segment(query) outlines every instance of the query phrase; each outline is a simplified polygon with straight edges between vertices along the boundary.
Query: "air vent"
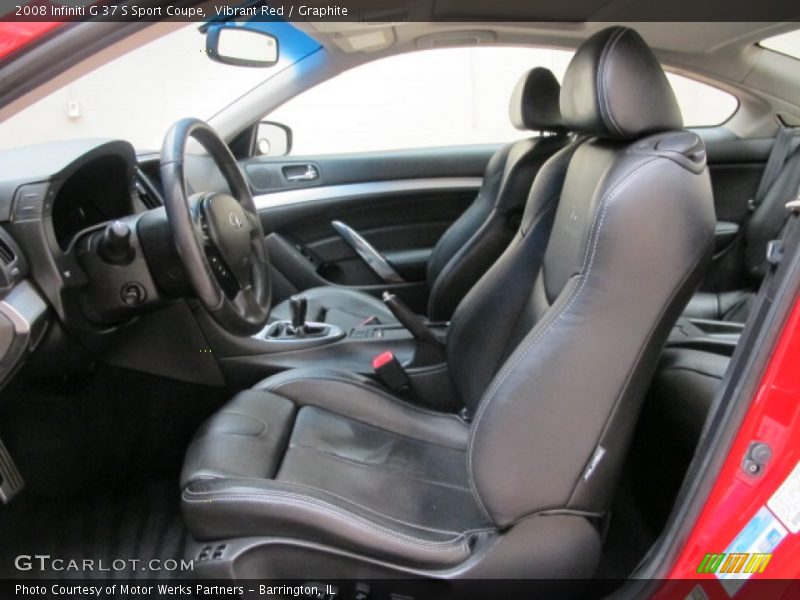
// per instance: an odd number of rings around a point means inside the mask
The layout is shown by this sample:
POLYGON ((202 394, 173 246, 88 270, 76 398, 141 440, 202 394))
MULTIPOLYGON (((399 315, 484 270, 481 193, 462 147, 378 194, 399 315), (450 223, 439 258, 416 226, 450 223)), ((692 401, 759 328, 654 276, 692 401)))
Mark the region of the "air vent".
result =
POLYGON ((153 209, 163 206, 163 201, 159 193, 153 184, 145 174, 141 170, 137 168, 135 174, 135 187, 140 199, 147 209, 153 209))
POLYGON ((6 241, 0 238, 0 260, 2 260, 4 264, 8 265, 15 261, 17 257, 14 251, 6 241))

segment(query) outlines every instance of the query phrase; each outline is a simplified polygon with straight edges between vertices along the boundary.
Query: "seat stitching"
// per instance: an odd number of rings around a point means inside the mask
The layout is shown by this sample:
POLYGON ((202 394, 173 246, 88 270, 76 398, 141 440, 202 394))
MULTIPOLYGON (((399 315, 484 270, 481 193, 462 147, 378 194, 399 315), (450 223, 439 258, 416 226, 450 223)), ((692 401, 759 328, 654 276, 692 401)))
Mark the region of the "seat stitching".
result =
MULTIPOLYGON (((459 264, 463 264, 468 255, 480 249, 479 245, 482 240, 485 231, 490 227, 490 222, 494 226, 494 219, 487 218, 475 231, 464 244, 447 262, 436 279, 430 294, 429 306, 434 305, 432 300, 438 294, 446 279, 451 279, 459 264)), ((510 166, 511 171, 516 171, 522 162, 528 160, 535 160, 539 163, 536 173, 540 170, 549 157, 555 154, 560 148, 551 148, 545 143, 549 138, 533 138, 534 142, 532 146, 524 152, 522 156, 517 158, 516 163, 510 166)), ((490 214, 499 214, 498 220, 503 216, 498 205, 498 201, 503 194, 504 183, 496 194, 490 214)), ((505 170, 509 168, 508 163, 511 158, 511 153, 509 153, 503 168, 496 176, 505 176, 505 170)), ((533 140, 522 140, 514 143, 511 149, 518 143, 533 140)))
MULTIPOLYGON (((427 526, 408 522, 402 519, 385 514, 340 495, 330 491, 305 483, 283 480, 275 480, 285 484, 309 489, 326 494, 351 504, 388 520, 392 520, 407 526, 425 531, 455 535, 460 533, 454 530, 442 529, 427 526)), ((465 532, 477 530, 466 529, 465 532)))
MULTIPOLYGON (((485 172, 482 180, 482 184, 475 197, 463 214, 466 214, 467 211, 479 201, 486 192, 486 189, 502 174, 498 172, 492 175, 487 180, 485 172)), ((444 243, 437 243, 434 248, 428 260, 429 265, 433 263, 439 256, 443 252, 444 243)), ((440 241, 444 241, 450 229, 448 228, 442 235, 440 241)), ((504 148, 500 148, 497 152, 502 152, 504 148)), ((457 221, 452 224, 456 225, 457 221)), ((447 261, 452 260, 452 257, 447 261)))
MULTIPOLYGON (((481 290, 474 294, 468 293, 457 308, 460 319, 453 321, 447 340, 454 339, 463 329, 467 320, 463 315, 469 314, 483 297, 482 291, 490 288, 492 283, 499 278, 502 269, 490 269, 487 273, 485 282, 481 290)), ((522 237, 528 237, 538 227, 545 216, 552 208, 551 203, 557 203, 563 190, 560 190, 540 206, 538 210, 533 216, 529 227, 524 235, 520 235, 521 228, 508 245, 504 254, 513 246, 520 243, 522 237)), ((556 164, 560 161, 569 161, 586 139, 579 139, 561 149, 548 159, 547 163, 556 164)))
POLYGON ((572 290, 568 299, 543 325, 522 348, 518 348, 500 372, 490 388, 475 417, 471 431, 467 449, 468 469, 468 475, 471 487, 479 506, 490 521, 494 522, 478 492, 473 472, 473 451, 477 431, 484 413, 500 387, 511 373, 527 355, 530 351, 560 319, 566 313, 585 286, 591 272, 602 227, 607 209, 611 202, 637 172, 649 164, 654 163, 658 158, 647 158, 631 167, 627 173, 618 179, 610 190, 604 194, 601 200, 602 209, 595 213, 590 232, 591 252, 588 243, 579 277, 580 281, 572 290))
MULTIPOLYGON (((479 292, 471 296, 468 294, 462 302, 459 308, 461 308, 459 319, 452 324, 449 339, 456 339, 456 337, 464 329, 464 325, 467 320, 464 315, 469 314, 483 297, 480 289, 479 292)), ((542 204, 539 211, 534 216, 528 232, 525 237, 530 234, 538 227, 545 216, 552 208, 552 204, 559 199, 560 193, 555 195, 542 204)), ((490 289, 492 284, 501 276, 502 269, 490 270, 488 277, 483 285, 482 290, 490 289)), ((508 252, 510 248, 514 245, 520 244, 522 238, 518 232, 507 248, 503 253, 508 252)))
POLYGON ((442 413, 426 410, 406 402, 400 398, 391 395, 376 387, 371 386, 360 381, 327 375, 309 375, 305 376, 292 378, 287 378, 277 383, 261 389, 265 390, 275 392, 283 386, 287 384, 309 379, 334 381, 355 386, 370 392, 375 393, 383 397, 396 403, 403 408, 412 410, 429 417, 446 418, 450 419, 462 425, 463 421, 457 416, 450 413, 442 413))
POLYGON ((465 533, 461 533, 447 540, 435 541, 422 539, 389 529, 350 512, 325 502, 299 495, 274 491, 259 493, 218 493, 212 498, 191 499, 188 495, 200 495, 187 490, 184 494, 184 501, 192 503, 210 503, 230 501, 263 502, 267 499, 292 505, 311 505, 313 509, 325 514, 338 517, 365 531, 371 531, 377 535, 392 540, 399 538, 417 546, 427 546, 433 548, 452 546, 456 549, 461 548, 468 551, 465 533))
POLYGON ((619 136, 623 137, 624 133, 616 121, 612 113, 608 99, 607 70, 608 58, 613 51, 617 44, 628 31, 626 28, 620 28, 608 41, 602 53, 598 70, 598 80, 599 96, 601 112, 608 123, 616 132, 619 136))
POLYGON ((489 216, 479 227, 451 257, 442 269, 436 279, 430 293, 429 308, 433 306, 442 288, 446 282, 453 278, 453 275, 459 265, 463 265, 468 255, 478 249, 478 244, 483 239, 484 231, 495 225, 495 220, 491 218, 492 214, 497 212, 497 208, 492 208, 489 216))
MULTIPOLYGON (((700 256, 692 263, 679 284, 673 290, 672 294, 662 306, 657 318, 653 323, 638 351, 634 360, 631 364, 625 379, 617 394, 594 445, 596 447, 601 444, 609 429, 613 426, 614 420, 630 385, 633 377, 652 336, 663 316, 674 301, 681 287, 691 276, 695 268, 703 262, 706 253, 702 252, 700 256)), ((573 499, 578 493, 578 488, 583 476, 579 472, 567 502, 568 506, 572 505, 573 499)), ((710 250, 714 241, 712 236, 705 249, 710 250)))
MULTIPOLYGON (((361 462, 351 459, 307 445, 292 443, 291 447, 313 451, 328 457, 345 463, 354 466, 360 467, 372 471, 381 471, 391 473, 395 471, 384 466, 383 469, 361 462)), ((468 487, 425 479, 425 478, 409 476, 402 476, 409 480, 428 484, 434 486, 444 487, 449 489, 460 490, 471 492, 468 487)))
POLYGON ((203 435, 200 439, 210 436, 222 436, 256 438, 262 438, 267 436, 270 432, 269 423, 260 417, 237 410, 223 410, 218 413, 219 416, 224 415, 236 415, 259 422, 263 425, 263 431, 259 433, 255 436, 247 434, 237 433, 225 433, 210 431, 203 435))

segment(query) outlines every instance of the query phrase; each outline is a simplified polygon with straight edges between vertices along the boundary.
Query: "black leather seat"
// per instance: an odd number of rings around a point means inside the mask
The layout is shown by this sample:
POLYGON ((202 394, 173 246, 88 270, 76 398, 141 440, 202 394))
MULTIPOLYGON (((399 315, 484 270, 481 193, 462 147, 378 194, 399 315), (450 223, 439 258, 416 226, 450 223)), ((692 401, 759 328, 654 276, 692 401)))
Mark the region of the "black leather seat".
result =
POLYGON ((282 373, 241 394, 209 421, 189 448, 182 480, 184 515, 191 534, 198 540, 248 539, 247 574, 293 577, 319 571, 389 577, 412 567, 440 577, 589 577, 601 552, 601 527, 642 399, 669 329, 697 283, 713 246, 714 212, 703 144, 695 134, 681 130, 681 116, 672 91, 655 57, 634 30, 616 26, 592 36, 576 53, 566 73, 560 102, 566 124, 585 135, 581 142, 563 149, 543 166, 532 187, 520 227, 507 250, 463 300, 454 314, 447 344, 447 368, 469 418, 426 411, 406 403, 372 381, 344 372, 304 369, 282 373))
POLYGON ((683 313, 689 317, 744 323, 749 315, 757 290, 768 268, 766 257, 767 244, 778 236, 789 214, 784 205, 797 194, 800 187, 800 145, 790 156, 762 201, 746 222, 741 240, 742 248, 739 255, 741 259, 741 268, 745 278, 744 285, 738 289, 718 291, 699 291, 693 297, 683 313))
MULTIPOLYGON (((427 312, 428 319, 435 321, 448 321, 459 302, 504 250, 514 235, 533 179, 543 163, 569 142, 559 111, 559 84, 552 72, 539 66, 522 76, 511 96, 509 110, 512 123, 519 130, 545 132, 550 135, 521 140, 504 146, 492 156, 485 171, 481 188, 476 198, 463 214, 451 225, 436 244, 428 261, 427 278, 430 291, 427 312)), ((346 329, 376 316, 382 324, 397 321, 379 299, 366 293, 342 287, 328 286, 303 291, 308 303, 308 318, 313 321, 333 323, 346 329)), ((288 300, 277 305, 272 312, 273 319, 290 319, 288 300)))
POLYGON ((653 413, 654 429, 658 428, 672 443, 669 451, 665 452, 673 461, 680 455, 683 465, 687 466, 697 444, 711 404, 729 364, 731 357, 699 350, 680 348, 671 348, 664 351, 651 386, 648 402, 653 413))
POLYGON ((637 501, 647 507, 644 512, 651 527, 657 531, 663 526, 672 510, 677 496, 694 456, 711 407, 730 362, 729 356, 688 348, 667 348, 663 353, 655 376, 648 392, 631 450, 630 471, 637 501))

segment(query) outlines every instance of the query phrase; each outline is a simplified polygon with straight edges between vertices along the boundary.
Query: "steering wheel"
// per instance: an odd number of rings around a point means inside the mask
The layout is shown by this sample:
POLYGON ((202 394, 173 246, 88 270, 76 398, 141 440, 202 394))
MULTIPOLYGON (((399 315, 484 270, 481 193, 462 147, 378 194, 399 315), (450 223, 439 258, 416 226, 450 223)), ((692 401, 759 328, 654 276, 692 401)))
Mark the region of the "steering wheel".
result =
POLYGON ((166 212, 180 259, 198 298, 218 324, 231 333, 238 335, 251 335, 261 330, 267 323, 270 308, 271 292, 269 259, 261 223, 248 186, 230 150, 209 125, 200 119, 188 118, 175 122, 166 135, 161 154, 161 172, 166 212), (191 137, 203 146, 225 178, 232 195, 216 192, 207 192, 188 194, 185 177, 186 144, 191 137))

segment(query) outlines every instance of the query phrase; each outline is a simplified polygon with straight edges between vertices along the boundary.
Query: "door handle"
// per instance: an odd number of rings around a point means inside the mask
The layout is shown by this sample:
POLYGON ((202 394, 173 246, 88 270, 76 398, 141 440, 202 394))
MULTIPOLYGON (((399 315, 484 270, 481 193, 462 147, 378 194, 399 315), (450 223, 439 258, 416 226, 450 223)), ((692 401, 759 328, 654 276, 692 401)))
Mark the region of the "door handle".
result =
POLYGON ((309 164, 304 167, 302 165, 289 167, 283 167, 284 175, 289 182, 295 182, 312 181, 318 179, 319 173, 317 169, 314 165, 309 164))
POLYGON ((381 253, 356 231, 341 221, 335 220, 330 223, 340 236, 373 271, 385 283, 395 284, 404 283, 405 281, 395 270, 381 253))

